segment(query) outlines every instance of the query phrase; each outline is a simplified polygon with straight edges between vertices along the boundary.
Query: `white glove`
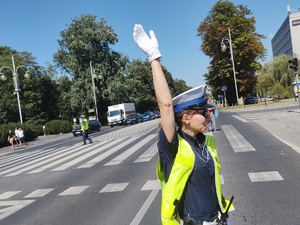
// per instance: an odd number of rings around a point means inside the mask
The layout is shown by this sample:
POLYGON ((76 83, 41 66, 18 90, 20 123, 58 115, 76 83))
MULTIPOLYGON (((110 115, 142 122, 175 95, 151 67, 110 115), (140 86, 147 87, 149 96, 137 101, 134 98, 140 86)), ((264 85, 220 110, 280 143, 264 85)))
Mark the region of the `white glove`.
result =
POLYGON ((145 32, 141 24, 135 24, 134 28, 133 37, 136 43, 147 55, 149 62, 151 62, 156 59, 160 58, 162 56, 159 50, 159 46, 155 34, 153 30, 150 30, 149 35, 150 33, 150 39, 148 36, 145 32))

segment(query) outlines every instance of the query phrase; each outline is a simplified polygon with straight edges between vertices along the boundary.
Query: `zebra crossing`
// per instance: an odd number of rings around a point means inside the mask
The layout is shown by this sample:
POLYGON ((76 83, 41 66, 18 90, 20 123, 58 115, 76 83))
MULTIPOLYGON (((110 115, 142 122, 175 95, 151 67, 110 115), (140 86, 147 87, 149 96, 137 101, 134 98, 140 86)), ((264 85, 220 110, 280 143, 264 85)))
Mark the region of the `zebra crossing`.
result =
MULTIPOLYGON (((10 215, 25 207, 34 202, 39 198, 44 197, 54 191, 55 191, 55 188, 45 188, 43 189, 37 189, 33 191, 22 197, 19 196, 23 192, 22 190, 14 191, 8 191, 0 194, 0 221, 10 215), (13 200, 14 198, 19 200, 13 200)), ((55 196, 59 197, 74 196, 79 195, 86 191, 86 193, 91 185, 82 185, 80 186, 73 186, 69 187, 55 196)), ((101 189, 98 193, 100 194, 118 192, 124 191, 127 186, 128 186, 129 182, 124 182, 122 183, 112 183, 108 184, 101 189)), ((141 189, 141 191, 147 191, 152 190, 155 194, 154 198, 158 192, 160 188, 160 183, 156 180, 147 180, 141 189)))
MULTIPOLYGON (((143 139, 139 136, 128 137, 122 138, 99 141, 87 146, 78 145, 56 149, 38 150, 30 152, 21 152, 17 154, 7 155, 0 158, 0 177, 10 177, 22 174, 34 174, 44 172, 42 171, 54 172, 66 170, 72 167, 79 169, 90 168, 100 163, 110 156, 121 151, 122 149, 126 149, 109 161, 102 165, 105 166, 115 166, 120 164, 143 147, 146 143, 151 143, 151 146, 139 155, 132 163, 142 163, 149 162, 157 153, 157 134, 149 134, 143 139)), ((241 152, 256 151, 254 147, 231 125, 222 125, 221 127, 233 149, 236 153, 241 152)))
POLYGON ((142 148, 147 143, 153 143, 153 145, 137 159, 136 158, 135 163, 140 162, 146 162, 151 160, 157 152, 156 144, 157 138, 157 134, 149 134, 141 141, 139 136, 131 137, 127 137, 122 139, 108 140, 98 142, 94 142, 93 144, 85 146, 80 145, 67 147, 60 149, 39 150, 35 151, 3 156, 0 160, 0 176, 7 177, 16 176, 22 174, 35 174, 47 170, 50 172, 65 170, 73 166, 77 166, 76 169, 89 168, 99 163, 108 157, 120 151, 130 145, 135 144, 127 149, 116 157, 104 165, 105 166, 119 165, 121 163, 127 158, 142 148))
POLYGON ((265 120, 272 121, 277 120, 270 114, 257 114, 254 113, 250 114, 245 114, 233 115, 233 117, 243 122, 251 122, 256 121, 254 122, 261 120, 265 120))
MULTIPOLYGON (((120 164, 148 143, 152 143, 151 146, 141 153, 139 157, 131 163, 142 163, 149 162, 157 153, 157 134, 149 134, 143 139, 139 136, 121 138, 98 141, 93 144, 85 146, 78 145, 56 149, 38 150, 31 152, 25 152, 3 156, 0 160, 0 177, 10 177, 22 174, 33 174, 40 173, 44 171, 53 172, 62 171, 74 167, 77 169, 90 168, 100 163, 110 156, 121 151, 122 149, 126 149, 102 166, 115 166, 120 164)), ((221 127, 225 134, 234 151, 239 152, 256 151, 250 143, 231 125, 222 125, 221 127)))
MULTIPOLYGON (((28 193, 26 193, 26 190, 7 191, 3 193, 0 193, 0 203, 2 201, 1 200, 20 199, 26 199, 39 198, 44 197, 54 191, 55 191, 55 188, 45 188, 41 189, 37 189, 28 193), (25 196, 20 196, 24 191, 26 194, 25 196)), ((98 194, 105 193, 120 192, 125 190, 129 183, 130 182, 124 182, 120 183, 109 183, 104 186, 105 187, 99 188, 98 194)), ((60 193, 56 193, 56 196, 68 196, 79 195, 86 191, 87 193, 90 186, 91 185, 82 185, 78 186, 72 186, 68 187, 60 193)), ((140 191, 159 190, 160 188, 160 184, 158 180, 147 180, 144 184, 140 190, 140 191)))
MULTIPOLYGON (((157 153, 157 134, 148 134, 143 136, 131 135, 125 137, 120 133, 118 138, 98 138, 93 144, 83 146, 79 143, 74 145, 61 148, 52 148, 25 152, 19 152, 16 154, 5 155, 0 158, 0 175, 1 179, 20 175, 25 176, 31 174, 41 173, 45 171, 52 173, 72 169, 78 170, 92 167, 103 162, 102 166, 117 166, 125 162, 125 160, 130 159, 132 164, 141 163, 146 163, 153 159, 157 153), (114 157, 108 161, 106 159, 114 155, 114 157), (131 159, 133 154, 135 158, 131 159), (146 145, 150 147, 143 147, 146 145)), ((84 193, 89 193, 92 184, 84 183, 83 184, 64 187, 64 190, 49 187, 32 190, 13 190, 0 192, 0 221, 8 216, 25 207, 33 203, 38 199, 54 193, 55 197, 70 196, 68 197, 77 196, 84 193)), ((222 130, 235 153, 253 151, 257 150, 231 125, 222 125, 222 130)), ((284 178, 276 171, 263 171, 259 172, 252 172, 248 173, 248 178, 250 182, 284 181, 284 178)), ((121 192, 127 189, 131 181, 128 180, 121 183, 111 183, 101 184, 98 188, 96 194, 103 194, 108 193, 121 192)), ((149 207, 154 198, 160 190, 160 183, 156 180, 144 180, 140 191, 151 191, 148 204, 145 201, 145 207, 149 207)), ((220 177, 222 186, 226 181, 222 174, 220 177)), ((134 221, 139 221, 138 216, 134 221)))

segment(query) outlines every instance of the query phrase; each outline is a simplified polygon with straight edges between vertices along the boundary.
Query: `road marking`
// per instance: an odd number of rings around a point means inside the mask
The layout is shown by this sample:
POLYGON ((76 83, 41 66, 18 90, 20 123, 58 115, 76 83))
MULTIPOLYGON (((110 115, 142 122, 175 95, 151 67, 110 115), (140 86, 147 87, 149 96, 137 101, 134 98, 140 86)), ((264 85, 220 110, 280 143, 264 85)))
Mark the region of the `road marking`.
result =
POLYGON ((138 225, 141 221, 144 216, 152 203, 159 191, 159 189, 157 189, 152 191, 147 199, 144 203, 139 211, 136 215, 134 219, 133 220, 130 225, 138 225))
POLYGON ((71 187, 67 189, 58 195, 59 196, 75 195, 81 194, 83 191, 89 187, 89 185, 84 185, 86 186, 77 186, 71 187))
POLYGON ((149 135, 144 139, 128 149, 113 159, 109 162, 104 165, 105 166, 118 165, 124 161, 127 158, 138 150, 142 147, 143 147, 145 143, 147 143, 155 137, 158 135, 156 134, 151 134, 153 135, 149 135))
POLYGON ((253 122, 253 121, 255 122, 259 120, 266 120, 270 121, 275 120, 274 118, 269 115, 252 114, 243 114, 242 116, 234 115, 232 116, 235 118, 243 122, 253 122))
POLYGON ((135 138, 130 138, 122 143, 109 150, 93 159, 78 167, 77 167, 78 169, 83 168, 89 168, 93 166, 97 163, 98 163, 112 154, 118 151, 129 144, 137 139, 139 137, 133 137, 135 138))
POLYGON ((272 135, 282 142, 289 146, 297 152, 300 153, 300 148, 297 146, 291 143, 284 140, 277 136, 273 134, 272 135))
POLYGON ((122 191, 126 188, 129 183, 130 182, 126 182, 122 183, 117 183, 107 184, 99 193, 115 192, 118 192, 122 191))
POLYGON ((22 191, 10 191, 6 192, 0 195, 0 200, 8 199, 9 198, 21 192, 22 191))
POLYGON ((231 125, 223 125, 221 126, 228 140, 232 147, 235 152, 243 152, 256 151, 256 150, 241 134, 231 125))
POLYGON ((225 184, 223 175, 220 175, 220 184, 223 185, 225 184))
MULTIPOLYGON (((61 151, 61 149, 59 150, 49 149, 47 150, 31 152, 21 152, 23 153, 13 155, 13 157, 8 158, 8 157, 3 159, 6 161, 4 161, 5 163, 0 162, 0 168, 3 168, 4 166, 9 165, 13 163, 15 164, 19 162, 21 163, 19 164, 24 164, 25 161, 31 161, 36 158, 42 155, 47 155, 45 154, 49 153, 53 154, 53 152, 61 151)), ((0 169, 2 170, 4 169, 0 169)))
MULTIPOLYGON (((62 156, 60 160, 57 160, 51 163, 37 169, 30 172, 28 172, 28 174, 37 173, 61 163, 69 159, 71 159, 75 157, 76 156, 81 155, 84 153, 88 152, 89 153, 85 155, 74 160, 69 162, 70 163, 63 164, 65 165, 64 169, 65 169, 71 166, 75 161, 76 160, 80 161, 84 156, 88 157, 99 152, 100 151, 102 151, 102 149, 100 148, 90 152, 92 146, 87 147, 89 148, 81 149, 75 149, 71 151, 75 154, 70 154, 69 156, 63 157, 62 156)), ((100 143, 103 145, 103 144, 105 145, 108 141, 100 143)), ((62 169, 57 169, 59 170, 63 170, 63 167, 57 167, 62 169)), ((53 161, 53 159, 49 159, 52 161, 53 161)), ((56 170, 51 170, 54 171, 56 170)))
POLYGON ((54 190, 54 188, 49 188, 47 189, 38 189, 29 194, 24 197, 25 198, 33 198, 42 197, 44 196, 50 192, 54 190))
POLYGON ((156 180, 148 180, 144 185, 141 190, 143 191, 148 190, 152 190, 161 189, 160 181, 156 180))
POLYGON ((246 120, 239 116, 235 115, 233 115, 233 117, 243 122, 251 122, 247 120, 246 120))
POLYGON ((157 147, 157 142, 155 142, 149 149, 142 154, 139 158, 134 161, 134 163, 147 162, 149 162, 156 154, 158 152, 157 147))
POLYGON ((36 200, 19 200, 15 201, 0 201, 0 220, 1 220, 14 213, 30 204, 34 202, 36 200), (6 208, 3 208, 4 207, 6 208))
POLYGON ((253 182, 257 182, 272 181, 277 181, 284 180, 282 176, 280 175, 278 171, 272 171, 268 172, 260 172, 252 173, 248 173, 249 176, 251 181, 253 182))
POLYGON ((70 148, 65 149, 62 151, 56 152, 50 155, 47 155, 43 157, 36 159, 20 165, 7 170, 0 173, 0 175, 6 174, 13 171, 16 171, 7 175, 5 176, 14 176, 39 166, 47 163, 46 159, 49 159, 49 157, 51 161, 61 157, 62 156, 70 154, 73 152, 78 151, 77 149, 70 150, 71 146, 70 148), (15 170, 19 170, 17 171, 15 170))

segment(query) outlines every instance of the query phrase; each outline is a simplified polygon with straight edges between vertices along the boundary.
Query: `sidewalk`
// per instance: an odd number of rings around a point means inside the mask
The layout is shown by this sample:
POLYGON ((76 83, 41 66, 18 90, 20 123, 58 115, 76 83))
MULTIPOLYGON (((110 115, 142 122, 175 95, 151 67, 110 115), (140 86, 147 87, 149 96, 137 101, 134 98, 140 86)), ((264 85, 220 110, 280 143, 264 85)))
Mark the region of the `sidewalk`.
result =
POLYGON ((240 105, 238 106, 222 107, 218 109, 222 111, 224 110, 227 111, 249 111, 262 109, 282 107, 290 106, 295 105, 295 106, 299 106, 298 100, 296 103, 294 98, 290 99, 285 99, 273 102, 274 101, 260 102, 258 104, 240 105))

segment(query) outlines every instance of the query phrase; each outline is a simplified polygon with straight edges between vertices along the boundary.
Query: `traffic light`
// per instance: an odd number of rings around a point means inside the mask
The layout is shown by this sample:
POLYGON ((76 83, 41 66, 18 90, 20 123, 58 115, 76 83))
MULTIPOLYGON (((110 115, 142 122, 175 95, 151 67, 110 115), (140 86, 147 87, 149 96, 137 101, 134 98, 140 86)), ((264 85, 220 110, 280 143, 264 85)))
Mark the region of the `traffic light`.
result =
POLYGON ((296 71, 298 70, 298 59, 296 58, 294 58, 290 60, 287 62, 291 63, 290 68, 296 71))

